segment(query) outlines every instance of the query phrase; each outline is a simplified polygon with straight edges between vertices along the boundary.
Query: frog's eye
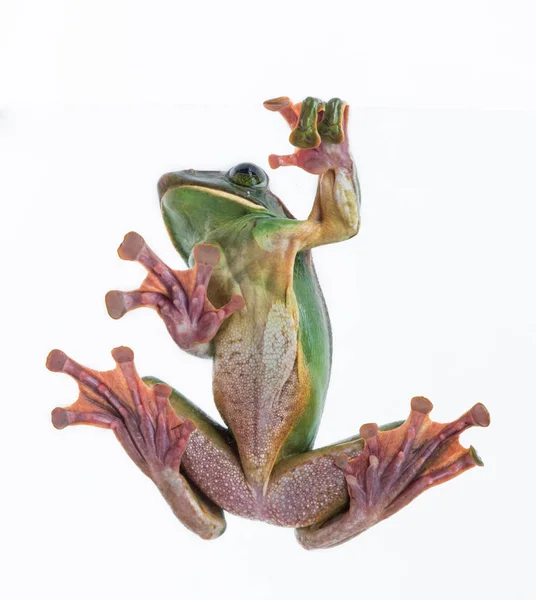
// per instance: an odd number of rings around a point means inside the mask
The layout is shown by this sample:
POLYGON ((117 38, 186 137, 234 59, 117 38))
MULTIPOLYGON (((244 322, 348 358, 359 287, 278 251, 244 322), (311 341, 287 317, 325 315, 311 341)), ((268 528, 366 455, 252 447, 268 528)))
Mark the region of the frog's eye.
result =
POLYGON ((241 163, 231 169, 228 174, 229 177, 232 182, 241 186, 250 187, 259 187, 265 185, 267 181, 267 176, 261 168, 251 163, 241 163))

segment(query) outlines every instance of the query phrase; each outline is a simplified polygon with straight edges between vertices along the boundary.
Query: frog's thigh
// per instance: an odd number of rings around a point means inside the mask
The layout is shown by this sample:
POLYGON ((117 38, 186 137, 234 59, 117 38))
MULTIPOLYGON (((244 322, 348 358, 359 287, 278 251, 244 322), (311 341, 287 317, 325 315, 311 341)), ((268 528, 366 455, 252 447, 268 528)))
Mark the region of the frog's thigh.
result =
POLYGON ((300 528, 323 522, 347 507, 349 500, 346 481, 343 473, 334 463, 335 458, 343 452, 350 457, 356 456, 363 448, 363 441, 359 436, 350 440, 322 448, 283 460, 276 465, 268 488, 265 508, 269 521, 279 525, 300 528))
MULTIPOLYGON (((244 476, 234 440, 227 430, 216 422, 177 391, 173 389, 170 399, 170 403, 177 414, 184 419, 190 419, 197 426, 189 438, 181 462, 181 471, 190 484, 218 507, 233 514, 253 518, 257 516, 256 502, 244 476)), ((158 378, 146 377, 143 382, 151 386, 161 382, 158 378)))
MULTIPOLYGON (((343 453, 351 459, 360 453, 364 445, 363 440, 359 434, 343 441, 308 452, 285 459, 276 465, 267 491, 266 508, 268 520, 279 525, 299 528, 320 524, 347 508, 349 501, 348 490, 344 474, 335 464, 335 459, 343 453)), ((385 431, 397 428, 404 421, 397 421, 383 425, 380 429, 385 431)))

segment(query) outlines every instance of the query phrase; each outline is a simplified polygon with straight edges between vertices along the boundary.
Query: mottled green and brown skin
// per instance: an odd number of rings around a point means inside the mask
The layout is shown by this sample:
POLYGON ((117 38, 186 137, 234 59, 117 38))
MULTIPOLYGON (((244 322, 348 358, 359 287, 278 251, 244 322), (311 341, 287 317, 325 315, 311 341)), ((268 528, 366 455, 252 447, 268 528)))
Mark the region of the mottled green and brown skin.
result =
POLYGON ((116 369, 103 374, 84 368, 57 350, 49 355, 48 368, 68 373, 80 382, 81 396, 71 407, 53 411, 53 423, 59 428, 78 422, 111 428, 133 460, 154 481, 180 520, 204 538, 218 537, 225 528, 223 511, 298 529, 298 539, 306 548, 329 547, 345 541, 399 510, 424 490, 453 477, 480 462, 475 452, 461 447, 457 437, 466 427, 489 424, 487 410, 479 403, 454 423, 440 425, 429 420, 430 401, 414 397, 409 418, 379 430, 373 423, 362 427, 359 436, 325 448, 312 450, 326 395, 331 365, 331 336, 328 316, 311 257, 311 248, 347 239, 359 231, 359 189, 347 137, 348 106, 336 98, 325 104, 310 97, 298 106, 283 97, 264 103, 269 110, 280 112, 292 128, 290 140, 299 150, 289 156, 270 156, 270 166, 294 165, 319 176, 317 196, 308 219, 298 222, 269 190, 266 175, 254 165, 240 165, 229 172, 185 171, 164 175, 158 185, 163 217, 174 245, 192 268, 176 272, 165 265, 135 232, 127 235, 118 252, 123 259, 141 262, 149 274, 137 291, 107 293, 109 315, 118 319, 128 311, 145 305, 157 310, 177 344, 193 354, 214 358, 213 385, 215 403, 227 427, 218 425, 177 392, 153 378, 139 379, 130 349, 115 349, 116 369))

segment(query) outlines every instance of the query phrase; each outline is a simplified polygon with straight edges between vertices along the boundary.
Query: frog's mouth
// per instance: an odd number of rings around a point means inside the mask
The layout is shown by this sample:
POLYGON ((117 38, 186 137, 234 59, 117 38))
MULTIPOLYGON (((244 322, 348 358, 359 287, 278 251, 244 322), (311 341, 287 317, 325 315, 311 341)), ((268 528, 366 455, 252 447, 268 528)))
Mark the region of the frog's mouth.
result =
POLYGON ((229 192, 223 191, 219 189, 210 188, 206 186, 194 185, 187 184, 179 186, 182 189, 188 189, 210 193, 213 196, 217 196, 248 207, 253 208, 257 210, 266 210, 266 207, 260 205, 256 203, 235 194, 230 194, 229 192))
POLYGON ((218 171, 199 171, 190 169, 181 171, 168 173, 162 176, 158 183, 158 191, 160 202, 168 190, 180 187, 194 188, 205 191, 210 191, 210 193, 247 206, 256 209, 267 210, 276 215, 294 219, 294 217, 278 197, 269 190, 267 175, 263 186, 248 187, 234 183, 229 176, 230 172, 218 171))

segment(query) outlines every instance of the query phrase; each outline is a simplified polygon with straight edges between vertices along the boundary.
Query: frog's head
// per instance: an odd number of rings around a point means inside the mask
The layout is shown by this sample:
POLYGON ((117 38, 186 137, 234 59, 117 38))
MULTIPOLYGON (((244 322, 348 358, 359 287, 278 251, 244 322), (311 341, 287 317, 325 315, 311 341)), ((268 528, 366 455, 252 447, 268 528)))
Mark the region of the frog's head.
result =
POLYGON ((269 180, 265 172, 259 167, 251 163, 240 163, 226 172, 220 171, 200 171, 191 169, 162 175, 158 183, 158 193, 161 201, 168 190, 184 187, 190 189, 195 189, 235 203, 250 205, 252 208, 265 209, 276 215, 293 218, 290 212, 280 200, 269 189, 269 180))

